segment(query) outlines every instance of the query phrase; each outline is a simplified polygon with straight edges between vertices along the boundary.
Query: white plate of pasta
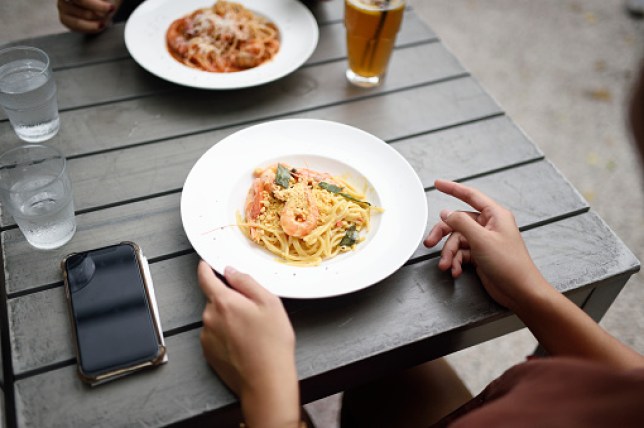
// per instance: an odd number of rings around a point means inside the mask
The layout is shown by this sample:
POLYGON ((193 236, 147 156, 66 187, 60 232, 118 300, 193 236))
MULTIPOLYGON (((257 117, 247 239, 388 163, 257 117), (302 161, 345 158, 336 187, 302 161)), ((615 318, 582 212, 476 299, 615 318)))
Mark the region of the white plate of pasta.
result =
POLYGON ((221 274, 227 265, 250 274, 273 293, 285 298, 318 298, 342 295, 362 289, 381 281, 402 266, 419 246, 425 232, 427 217, 426 195, 419 178, 407 161, 391 146, 371 134, 345 124, 313 119, 290 119, 262 123, 234 133, 214 145, 195 163, 184 184, 181 200, 181 217, 187 237, 200 257, 221 274), (279 254, 279 248, 270 250, 271 242, 280 242, 270 233, 271 205, 278 203, 276 228, 282 227, 295 258, 290 260, 279 254), (292 199, 309 208, 303 212, 298 210, 292 199), (314 213, 316 226, 308 227, 308 221, 314 213), (306 249, 302 254, 295 248, 300 245, 306 249), (305 252, 314 247, 315 254, 305 252), (252 213, 256 207, 261 214, 252 213))
POLYGON ((319 31, 316 21, 311 12, 298 0, 238 0, 234 1, 218 0, 146 0, 132 14, 126 23, 125 32, 126 47, 135 61, 145 69, 160 78, 185 86, 206 89, 234 89, 255 86, 276 80, 294 71, 308 59, 317 45, 319 31))

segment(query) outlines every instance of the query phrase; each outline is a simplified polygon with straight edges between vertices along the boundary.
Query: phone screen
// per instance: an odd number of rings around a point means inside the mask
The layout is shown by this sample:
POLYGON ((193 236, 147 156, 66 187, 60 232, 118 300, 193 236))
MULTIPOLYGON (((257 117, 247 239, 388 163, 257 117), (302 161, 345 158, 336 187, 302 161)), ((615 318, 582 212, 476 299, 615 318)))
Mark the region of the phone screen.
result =
POLYGON ((72 313, 75 321, 76 337, 79 353, 79 364, 85 375, 92 376, 127 367, 153 359, 159 352, 158 339, 139 263, 133 246, 128 244, 120 244, 69 256, 64 265, 72 313))

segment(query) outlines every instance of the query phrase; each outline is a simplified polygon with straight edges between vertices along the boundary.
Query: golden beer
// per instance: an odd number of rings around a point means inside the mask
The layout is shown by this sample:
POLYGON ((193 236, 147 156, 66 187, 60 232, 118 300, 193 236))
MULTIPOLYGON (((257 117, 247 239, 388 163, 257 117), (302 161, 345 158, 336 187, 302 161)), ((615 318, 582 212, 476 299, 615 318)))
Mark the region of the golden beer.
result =
POLYGON ((397 33, 401 25, 405 4, 405 0, 345 0, 345 21, 349 67, 346 74, 349 81, 359 86, 369 87, 379 85, 386 71, 397 33))

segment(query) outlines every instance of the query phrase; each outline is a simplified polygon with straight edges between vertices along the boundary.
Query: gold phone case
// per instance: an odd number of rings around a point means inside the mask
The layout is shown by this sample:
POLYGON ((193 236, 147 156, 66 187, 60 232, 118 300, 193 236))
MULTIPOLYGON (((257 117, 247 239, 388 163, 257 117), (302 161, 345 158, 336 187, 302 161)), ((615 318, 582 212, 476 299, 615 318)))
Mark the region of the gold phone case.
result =
POLYGON ((130 241, 123 241, 116 245, 130 245, 134 250, 138 265, 144 284, 144 288, 148 302, 148 306, 151 314, 157 340, 158 352, 153 358, 147 361, 96 375, 90 375, 82 371, 80 363, 80 352, 78 344, 76 329, 76 323, 73 314, 70 289, 69 287, 67 273, 65 268, 67 259, 72 256, 80 253, 71 253, 65 256, 61 262, 61 266, 68 309, 68 313, 72 327, 73 340, 77 362, 77 368, 79 376, 83 381, 93 386, 116 379, 136 371, 146 368, 160 365, 168 361, 167 352, 161 326, 152 280, 148 266, 147 259, 143 256, 141 248, 135 243, 130 241))

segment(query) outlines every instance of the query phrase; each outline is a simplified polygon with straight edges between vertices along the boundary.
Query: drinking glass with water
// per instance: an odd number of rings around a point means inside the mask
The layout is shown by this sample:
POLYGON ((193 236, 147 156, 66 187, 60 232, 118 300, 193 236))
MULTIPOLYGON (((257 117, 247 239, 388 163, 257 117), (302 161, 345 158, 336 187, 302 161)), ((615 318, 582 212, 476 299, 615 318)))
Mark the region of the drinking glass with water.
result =
POLYGON ((43 144, 27 144, 9 150, 0 156, 0 193, 3 210, 11 214, 27 240, 33 246, 40 249, 53 249, 62 246, 72 238, 76 230, 71 183, 67 173, 67 161, 59 150, 43 144))
POLYGON ((0 102, 18 137, 26 142, 41 142, 52 138, 59 131, 59 120, 55 80, 54 80, 49 58, 46 53, 39 49, 31 47, 20 46, 0 50, 0 102))

